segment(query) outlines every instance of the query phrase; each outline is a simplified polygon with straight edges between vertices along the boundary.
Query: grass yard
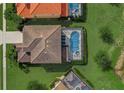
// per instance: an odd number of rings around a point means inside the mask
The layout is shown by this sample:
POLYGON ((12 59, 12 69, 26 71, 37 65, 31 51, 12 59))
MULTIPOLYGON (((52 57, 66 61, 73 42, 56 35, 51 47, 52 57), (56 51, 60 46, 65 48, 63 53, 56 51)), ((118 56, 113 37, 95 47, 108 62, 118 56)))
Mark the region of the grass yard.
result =
MULTIPOLYGON (((17 26, 17 24, 11 20, 8 20, 7 18, 7 31, 18 31, 17 26)), ((13 6, 13 4, 9 3, 7 4, 6 5, 6 9, 12 8, 13 6)))
MULTIPOLYGON (((98 51, 102 49, 103 50, 108 51, 109 54, 112 60, 112 66, 114 67, 117 60, 120 54, 121 48, 119 47, 113 47, 115 46, 105 44, 99 37, 99 29, 105 26, 109 27, 114 35, 115 40, 116 39, 119 39, 120 37, 124 37, 122 33, 123 31, 124 33, 124 17, 123 13, 124 9, 124 5, 120 7, 113 6, 109 4, 87 4, 87 19, 85 23, 78 23, 72 22, 74 23, 69 26, 72 27, 80 27, 84 26, 87 30, 88 39, 87 37, 88 43, 88 64, 85 66, 80 65, 74 66, 76 68, 91 82, 94 87, 94 89, 124 89, 124 85, 120 79, 116 76, 113 70, 108 71, 104 72, 101 69, 96 63, 94 60, 94 57, 98 51)), ((27 74, 22 71, 15 62, 11 60, 8 58, 9 52, 10 51, 12 47, 11 45, 7 45, 7 72, 7 88, 10 89, 26 89, 27 85, 29 81, 37 80, 42 83, 47 84, 45 85, 49 86, 50 82, 56 78, 60 76, 70 67, 66 65, 61 65, 57 66, 53 65, 49 65, 41 66, 43 65, 36 66, 32 66, 28 69, 30 69, 30 72, 27 74)), ((7 28, 9 28, 9 30, 15 30, 15 24, 13 27, 13 25, 7 28)), ((14 23, 8 22, 7 23, 9 24, 6 25, 10 25, 14 23)))
POLYGON ((55 78, 60 76, 64 74, 64 72, 69 68, 69 64, 68 66, 66 65, 56 65, 58 66, 52 65, 43 65, 33 66, 29 68, 30 70, 31 71, 27 74, 17 66, 19 65, 17 64, 13 61, 11 60, 10 62, 8 55, 9 57, 10 50, 12 49, 12 45, 7 45, 7 64, 8 62, 7 67, 7 89, 18 89, 16 90, 23 89, 27 89, 27 86, 30 81, 38 80, 40 82, 44 84, 46 84, 47 87, 49 87, 49 85, 51 82, 51 81, 55 80, 55 78))
POLYGON ((0 45, 0 89, 2 89, 2 45, 0 45))
POLYGON ((112 71, 102 72, 100 68, 98 66, 94 60, 94 57, 99 50, 103 50, 108 51, 109 55, 110 54, 112 61, 112 63, 113 67, 114 67, 118 57, 120 54, 120 52, 121 48, 116 48, 113 46, 108 45, 102 42, 103 41, 99 38, 99 34, 98 32, 100 28, 105 26, 109 27, 114 35, 114 38, 117 39, 121 36, 123 37, 122 32, 124 32, 124 22, 122 18, 122 13, 124 10, 123 6, 121 7, 112 6, 109 4, 88 4, 88 12, 87 19, 86 23, 74 23, 70 26, 73 27, 78 27, 83 25, 87 30, 88 39, 87 37, 88 43, 88 65, 81 67, 83 66, 74 66, 93 84, 95 90, 96 89, 124 89, 124 83, 123 85, 120 79, 116 76, 113 70, 112 71))
MULTIPOLYGON (((2 89, 2 46, 0 44, 0 89, 2 89)), ((3 21, 2 19, 3 15, 2 17, 3 13, 2 8, 2 4, 0 4, 0 30, 2 30, 2 23, 3 21)))
POLYGON ((2 4, 0 4, 0 30, 2 30, 2 23, 3 21, 2 19, 3 15, 2 17, 3 13, 2 8, 2 4))

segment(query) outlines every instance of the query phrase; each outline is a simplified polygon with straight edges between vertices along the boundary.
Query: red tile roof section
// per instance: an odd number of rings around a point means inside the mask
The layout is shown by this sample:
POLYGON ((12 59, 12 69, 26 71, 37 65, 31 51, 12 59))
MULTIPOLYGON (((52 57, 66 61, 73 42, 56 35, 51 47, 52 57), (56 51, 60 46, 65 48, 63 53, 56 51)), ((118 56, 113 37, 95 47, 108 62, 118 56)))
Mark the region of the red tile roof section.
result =
POLYGON ((17 14, 25 18, 39 17, 40 18, 52 18, 67 17, 68 15, 68 4, 64 3, 18 3, 17 5, 16 3, 17 13, 17 14))

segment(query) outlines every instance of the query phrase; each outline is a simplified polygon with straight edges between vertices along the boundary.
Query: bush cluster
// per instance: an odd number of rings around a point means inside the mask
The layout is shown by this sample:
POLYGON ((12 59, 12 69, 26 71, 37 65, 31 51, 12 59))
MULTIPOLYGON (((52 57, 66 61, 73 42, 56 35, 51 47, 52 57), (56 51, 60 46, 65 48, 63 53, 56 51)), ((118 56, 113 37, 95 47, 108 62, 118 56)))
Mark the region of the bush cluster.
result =
POLYGON ((111 63, 112 63, 109 57, 105 51, 100 51, 96 54, 95 59, 95 60, 100 67, 101 67, 103 71, 106 71, 111 69, 111 63))

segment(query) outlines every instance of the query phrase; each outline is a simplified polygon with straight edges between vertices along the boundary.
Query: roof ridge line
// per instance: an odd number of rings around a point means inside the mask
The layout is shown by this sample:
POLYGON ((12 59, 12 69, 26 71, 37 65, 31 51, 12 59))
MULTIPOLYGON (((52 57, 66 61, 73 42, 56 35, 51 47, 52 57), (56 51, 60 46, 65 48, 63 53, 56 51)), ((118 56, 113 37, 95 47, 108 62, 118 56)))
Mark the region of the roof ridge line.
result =
POLYGON ((31 11, 30 12, 31 15, 34 11, 40 4, 38 2, 38 5, 31 11))
MULTIPOLYGON (((46 40, 52 35, 60 28, 62 27, 59 27, 61 26, 57 27, 55 31, 45 40, 45 48, 43 50, 46 48, 46 40)), ((36 60, 36 58, 40 56, 40 55, 43 51, 42 50, 40 54, 39 52, 39 54, 32 62, 35 60, 36 60)))
POLYGON ((19 14, 21 14, 24 9, 25 9, 26 5, 25 5, 22 10, 21 10, 19 14))

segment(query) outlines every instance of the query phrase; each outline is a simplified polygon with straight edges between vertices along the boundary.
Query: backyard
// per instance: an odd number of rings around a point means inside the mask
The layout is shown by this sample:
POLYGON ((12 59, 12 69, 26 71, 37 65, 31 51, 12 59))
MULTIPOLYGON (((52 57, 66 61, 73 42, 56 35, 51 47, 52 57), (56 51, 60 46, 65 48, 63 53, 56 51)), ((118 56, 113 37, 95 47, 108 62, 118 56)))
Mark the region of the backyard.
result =
MULTIPOLYGON (((110 4, 87 4, 87 18, 86 22, 72 22, 72 24, 69 24, 69 27, 80 27, 84 26, 85 27, 87 31, 88 53, 88 64, 86 65, 75 65, 74 67, 78 69, 82 75, 84 75, 93 86, 93 89, 124 89, 124 85, 120 79, 115 75, 114 70, 111 70, 103 72, 96 62, 95 63, 94 57, 98 51, 102 50, 107 51, 112 60, 112 65, 113 69, 119 56, 120 55, 121 47, 115 47, 115 45, 109 45, 101 41, 99 34, 99 31, 101 28, 106 26, 110 28, 114 36, 115 40, 120 40, 120 38, 124 37, 123 35, 124 29, 124 17, 123 13, 124 9, 124 5, 122 4, 121 6, 117 7, 118 6, 113 6, 110 4)), ((50 84, 56 77, 59 77, 65 73, 71 66, 66 64, 67 65, 31 65, 29 68, 29 73, 25 73, 24 71, 19 68, 18 63, 14 62, 14 61, 9 59, 9 55, 11 48, 12 50, 12 45, 7 45, 7 88, 10 89, 26 89, 28 85, 29 82, 32 81, 36 80, 46 85, 48 88, 50 84)), ((7 22, 8 30, 16 30, 16 27, 12 26, 11 23, 7 22)), ((40 23, 39 20, 37 24, 43 24, 41 23, 43 22, 40 23)), ((36 20, 35 23, 37 22, 36 20)))
POLYGON ((122 84, 122 82, 115 74, 113 70, 107 71, 105 72, 101 71, 101 69, 94 60, 94 57, 99 50, 103 50, 107 51, 110 56, 112 60, 112 67, 114 68, 116 62, 120 54, 121 47, 114 47, 114 45, 108 45, 101 40, 99 34, 99 30, 101 27, 108 26, 111 30, 113 34, 115 39, 118 39, 123 38, 124 27, 123 23, 124 25, 123 17, 122 13, 124 9, 123 7, 124 5, 119 7, 113 6, 109 4, 88 4, 88 12, 87 19, 86 23, 75 23, 70 26, 74 27, 81 26, 83 25, 87 30, 88 39, 87 37, 88 43, 88 65, 81 67, 83 66, 74 66, 93 84, 95 90, 96 89, 124 89, 124 84, 122 84))

